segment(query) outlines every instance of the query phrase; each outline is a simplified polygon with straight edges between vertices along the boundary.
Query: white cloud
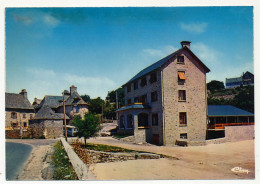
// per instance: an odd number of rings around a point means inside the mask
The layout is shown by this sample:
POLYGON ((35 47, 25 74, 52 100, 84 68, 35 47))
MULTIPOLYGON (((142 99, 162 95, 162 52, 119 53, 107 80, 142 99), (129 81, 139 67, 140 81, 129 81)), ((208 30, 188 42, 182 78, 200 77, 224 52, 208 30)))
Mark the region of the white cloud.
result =
POLYGON ((83 76, 75 74, 67 73, 59 73, 52 70, 41 69, 29 68, 26 73, 31 76, 30 87, 31 88, 27 90, 31 92, 28 94, 30 101, 33 101, 33 97, 42 98, 46 95, 61 95, 62 91, 69 88, 72 84, 79 88, 78 89, 79 94, 84 95, 82 94, 87 94, 94 98, 99 96, 104 99, 108 91, 116 88, 115 82, 108 78, 103 76, 95 77, 83 76))
POLYGON ((177 50, 179 50, 176 47, 169 45, 166 46, 160 49, 153 49, 151 48, 145 49, 141 52, 146 56, 158 57, 159 58, 164 57, 168 55, 177 50))
POLYGON ((43 22, 48 25, 50 26, 55 27, 59 24, 59 20, 52 16, 48 14, 47 14, 43 16, 43 22))
POLYGON ((212 48, 201 42, 196 43, 192 44, 192 48, 191 48, 202 61, 209 63, 217 62, 220 58, 222 55, 222 53, 213 48, 212 48))
POLYGON ((181 22, 180 25, 181 29, 191 33, 200 34, 206 31, 206 29, 208 25, 208 24, 204 22, 202 23, 185 23, 181 22))

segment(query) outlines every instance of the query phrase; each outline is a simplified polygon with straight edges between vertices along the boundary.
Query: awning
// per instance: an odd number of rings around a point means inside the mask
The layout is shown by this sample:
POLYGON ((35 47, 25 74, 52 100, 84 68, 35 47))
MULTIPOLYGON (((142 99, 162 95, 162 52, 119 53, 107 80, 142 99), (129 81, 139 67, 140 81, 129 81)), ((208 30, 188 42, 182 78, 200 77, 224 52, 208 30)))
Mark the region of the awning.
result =
POLYGON ((181 80, 185 80, 186 79, 185 74, 184 72, 178 72, 178 75, 181 80))

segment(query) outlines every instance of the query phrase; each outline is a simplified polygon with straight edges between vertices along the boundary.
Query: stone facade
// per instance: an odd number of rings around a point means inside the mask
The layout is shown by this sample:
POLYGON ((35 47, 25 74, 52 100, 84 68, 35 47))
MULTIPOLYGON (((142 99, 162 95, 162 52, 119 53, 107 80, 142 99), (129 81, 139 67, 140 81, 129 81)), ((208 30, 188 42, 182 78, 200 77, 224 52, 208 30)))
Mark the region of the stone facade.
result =
POLYGON ((183 144, 192 145, 204 145, 206 137, 207 104, 206 97, 206 74, 210 70, 189 50, 189 41, 187 45, 183 45, 181 49, 143 70, 135 77, 123 86, 125 91, 125 101, 126 107, 123 107, 118 110, 119 123, 119 134, 124 128, 126 131, 128 116, 132 115, 133 126, 132 128, 136 143, 142 143, 147 142, 160 145, 175 145, 179 142, 186 142, 183 144), (146 104, 150 107, 141 107, 136 104, 137 98, 139 96, 139 103, 146 104), (141 119, 145 119, 147 121, 146 126, 139 126, 141 119), (141 117, 140 114, 147 114, 147 118, 141 117), (156 63, 162 63, 161 66, 157 67, 156 63), (156 74, 156 81, 149 81, 155 77, 156 74), (142 98, 146 95, 146 101, 142 98), (151 71, 144 73, 150 68, 151 71), (146 78, 146 85, 141 86, 145 83, 146 78), (130 103, 134 103, 134 105, 129 105, 130 103), (155 91, 157 95, 153 95, 155 91))
POLYGON ((227 141, 233 141, 250 140, 255 138, 255 136, 254 125, 247 125, 243 126, 225 126, 225 138, 229 140, 227 141))
POLYGON ((40 138, 53 139, 61 137, 63 137, 63 121, 61 120, 32 120, 30 123, 31 134, 33 138, 40 138))

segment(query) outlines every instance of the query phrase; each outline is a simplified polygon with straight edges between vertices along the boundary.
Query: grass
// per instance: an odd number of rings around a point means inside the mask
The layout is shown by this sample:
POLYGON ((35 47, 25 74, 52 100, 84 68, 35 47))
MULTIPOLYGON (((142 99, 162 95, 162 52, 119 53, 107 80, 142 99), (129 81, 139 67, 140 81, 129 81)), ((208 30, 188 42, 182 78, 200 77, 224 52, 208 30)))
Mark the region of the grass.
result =
POLYGON ((54 147, 54 152, 52 158, 52 164, 54 167, 53 179, 56 180, 76 180, 78 179, 76 174, 70 162, 65 150, 64 149, 60 142, 58 142, 54 147))
POLYGON ((86 148, 83 144, 82 146, 87 149, 92 150, 98 151, 109 152, 136 152, 138 151, 132 150, 131 150, 119 147, 106 145, 100 144, 95 144, 87 143, 86 148))
POLYGON ((111 137, 118 139, 125 138, 126 137, 133 136, 131 135, 114 135, 111 137))

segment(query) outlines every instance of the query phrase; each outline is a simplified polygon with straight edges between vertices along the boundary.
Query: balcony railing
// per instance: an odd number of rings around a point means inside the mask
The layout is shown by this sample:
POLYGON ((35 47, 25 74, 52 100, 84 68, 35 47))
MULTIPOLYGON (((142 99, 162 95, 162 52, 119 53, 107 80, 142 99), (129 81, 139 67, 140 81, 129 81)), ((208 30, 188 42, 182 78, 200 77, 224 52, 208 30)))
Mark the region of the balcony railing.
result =
POLYGON ((208 129, 224 129, 226 125, 227 126, 234 126, 249 125, 254 125, 254 122, 243 122, 239 123, 218 123, 211 125, 208 126, 208 129))

